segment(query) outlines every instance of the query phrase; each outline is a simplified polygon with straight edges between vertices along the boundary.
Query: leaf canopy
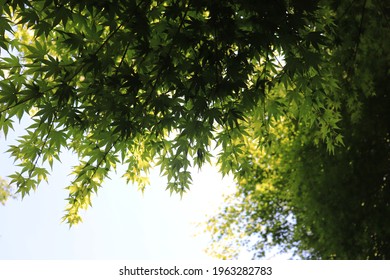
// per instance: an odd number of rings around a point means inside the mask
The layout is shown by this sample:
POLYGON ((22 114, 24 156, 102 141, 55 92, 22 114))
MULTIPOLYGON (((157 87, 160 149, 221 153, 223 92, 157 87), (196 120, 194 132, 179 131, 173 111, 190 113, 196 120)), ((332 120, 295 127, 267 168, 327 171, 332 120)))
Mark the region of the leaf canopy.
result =
MULTIPOLYGON (((80 157, 80 164, 74 168, 74 179, 69 187, 69 211, 65 218, 71 225, 80 220, 78 209, 89 204, 91 194, 96 191, 108 173, 120 161, 128 166, 125 176, 127 180, 138 184, 141 190, 146 186, 148 169, 154 164, 161 165, 162 174, 168 176, 168 190, 182 194, 189 188, 191 181, 190 166, 201 166, 212 158, 213 142, 224 149, 218 157, 223 174, 240 169, 234 159, 243 153, 237 142, 245 135, 250 113, 261 108, 262 112, 258 125, 268 130, 271 118, 278 119, 283 116, 307 123, 321 121, 316 115, 319 108, 314 103, 332 99, 332 88, 317 80, 317 88, 326 92, 315 102, 314 91, 307 85, 308 81, 331 75, 330 71, 320 65, 327 59, 325 44, 328 25, 320 22, 325 10, 318 5, 318 1, 275 1, 226 1, 222 2, 198 1, 27 1, 5 1, 0 10, 0 47, 10 55, 1 57, 0 106, 1 118, 0 127, 6 135, 15 117, 20 118, 30 113, 33 122, 16 146, 11 146, 9 152, 20 163, 21 171, 10 177, 23 196, 36 187, 42 179, 46 180, 48 173, 41 165, 59 158, 61 150, 70 149, 80 157), (281 82, 297 94, 297 98, 289 100, 286 96, 273 96, 271 89, 281 82), (307 103, 307 112, 298 112, 297 107, 307 103)), ((337 118, 321 124, 326 127, 321 137, 332 146, 337 118)), ((335 111, 325 106, 323 111, 335 111)))
MULTIPOLYGON (((211 1, 196 0, 180 1, 127 0, 115 1, 9 0, 0 5, 0 115, 0 128, 6 135, 16 120, 28 116, 33 121, 17 144, 9 147, 9 152, 21 169, 9 177, 23 197, 49 176, 47 166, 60 159, 60 152, 67 148, 79 156, 79 164, 72 169, 74 177, 69 186, 69 203, 64 220, 73 225, 82 220, 78 211, 91 205, 91 195, 96 193, 109 172, 120 163, 126 165, 125 180, 136 183, 142 191, 148 183, 148 170, 157 164, 167 179, 167 190, 181 195, 191 187, 190 167, 201 167, 215 157, 223 174, 233 173, 238 181, 257 172, 252 165, 261 159, 267 159, 259 164, 267 168, 285 159, 277 153, 290 149, 287 144, 297 138, 326 146, 327 152, 336 153, 336 147, 343 143, 341 125, 343 116, 353 113, 357 120, 361 115, 361 91, 368 97, 373 95, 374 78, 371 74, 354 75, 365 57, 356 51, 371 43, 371 37, 356 41, 355 34, 348 34, 348 24, 340 14, 349 9, 348 2, 283 0, 251 1, 247 0, 211 1), (356 87, 346 96, 344 83, 351 83, 356 87), (352 61, 345 53, 352 48, 352 61), (221 151, 217 156, 212 150, 216 148, 221 151), (339 66, 350 65, 347 70, 339 66)), ((285 194, 276 192, 272 183, 282 176, 267 171, 267 175, 256 175, 261 188, 273 193, 261 203, 271 202, 285 194)), ((378 10, 371 1, 364 1, 371 13, 387 11, 385 6, 378 10)), ((282 215, 286 205, 279 205, 267 217, 282 215)), ((275 226, 283 228, 285 224, 281 219, 275 226)), ((283 234, 274 241, 284 240, 283 234)), ((374 44, 379 52, 383 47, 374 44)))

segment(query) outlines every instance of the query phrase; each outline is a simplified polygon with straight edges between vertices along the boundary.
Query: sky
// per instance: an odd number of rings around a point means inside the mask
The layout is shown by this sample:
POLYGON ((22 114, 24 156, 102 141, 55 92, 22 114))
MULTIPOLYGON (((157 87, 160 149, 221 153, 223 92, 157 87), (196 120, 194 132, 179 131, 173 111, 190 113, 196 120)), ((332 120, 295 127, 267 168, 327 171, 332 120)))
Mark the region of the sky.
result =
MULTIPOLYGON (((124 168, 119 166, 117 173, 113 173, 94 197, 90 208, 82 213, 83 222, 71 228, 65 223, 61 222, 66 205, 67 191, 65 187, 72 181, 71 167, 77 164, 77 158, 67 151, 61 154, 61 163, 55 164, 48 183, 42 183, 37 190, 24 198, 9 199, 4 207, 0 205, 0 259, 93 259, 174 260, 203 260, 211 258, 203 251, 207 246, 209 239, 196 224, 206 221, 206 216, 216 212, 223 199, 221 194, 232 192, 234 188, 233 180, 228 175, 224 178, 219 174, 216 167, 206 166, 199 172, 193 169, 193 185, 189 192, 182 197, 165 191, 166 179, 160 176, 156 169, 151 172, 151 184, 142 195, 135 185, 126 184, 125 178, 121 178, 124 168)), ((17 136, 23 133, 25 123, 19 126, 15 123, 16 132, 10 132, 6 140, 0 134, 0 177, 5 178, 17 169, 6 152, 7 146, 14 143, 17 136)))

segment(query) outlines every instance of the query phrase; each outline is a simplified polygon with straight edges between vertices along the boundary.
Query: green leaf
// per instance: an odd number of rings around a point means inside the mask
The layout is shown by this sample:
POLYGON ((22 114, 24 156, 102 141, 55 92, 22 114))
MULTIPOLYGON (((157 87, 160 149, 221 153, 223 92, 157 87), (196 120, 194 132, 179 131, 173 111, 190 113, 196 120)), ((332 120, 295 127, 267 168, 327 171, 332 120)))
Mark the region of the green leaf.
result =
POLYGON ((4 134, 5 138, 7 138, 8 133, 9 129, 15 130, 14 129, 13 124, 13 120, 11 118, 7 118, 5 114, 1 114, 0 117, 0 132, 1 130, 4 134))

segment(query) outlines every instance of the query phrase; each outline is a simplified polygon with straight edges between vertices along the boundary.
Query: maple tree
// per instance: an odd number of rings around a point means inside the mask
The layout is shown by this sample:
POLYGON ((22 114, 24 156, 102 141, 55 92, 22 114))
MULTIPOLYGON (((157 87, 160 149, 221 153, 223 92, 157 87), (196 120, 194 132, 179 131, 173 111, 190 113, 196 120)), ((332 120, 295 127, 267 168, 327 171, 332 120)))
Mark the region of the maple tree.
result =
MULTIPOLYGON (((79 164, 73 168, 74 178, 69 185, 69 204, 64 220, 71 224, 80 222, 79 210, 91 204, 91 195, 97 191, 108 174, 119 163, 128 166, 124 176, 128 182, 136 183, 142 191, 148 183, 148 170, 157 165, 167 180, 167 190, 182 194, 190 188, 191 178, 190 167, 200 167, 216 158, 222 174, 232 173, 239 184, 239 197, 252 197, 254 205, 263 203, 263 197, 247 196, 247 185, 259 186, 263 193, 285 180, 294 163, 284 164, 286 159, 318 148, 322 153, 312 152, 324 161, 340 152, 350 131, 345 123, 348 119, 357 128, 363 115, 365 101, 380 92, 374 88, 378 82, 372 59, 384 58, 384 66, 388 62, 384 46, 387 39, 382 32, 388 29, 387 6, 379 1, 300 1, 296 0, 258 1, 241 0, 219 1, 192 0, 182 1, 123 0, 119 1, 1 0, 0 5, 0 47, 3 54, 0 59, 0 129, 6 136, 17 118, 29 117, 33 121, 16 145, 10 145, 9 153, 19 164, 20 170, 9 177, 23 197, 49 176, 49 171, 64 149, 69 149, 79 157, 79 164), (278 174, 253 176, 258 170, 278 165, 278 174), (213 152, 215 148, 221 150, 217 155, 213 152)), ((278 208, 268 208, 271 214, 260 218, 279 217, 274 222, 283 224, 286 212, 298 219, 300 214, 282 205, 278 208)), ((284 192, 271 191, 270 202, 286 199, 284 192)), ((292 240, 274 235, 274 244, 292 240)), ((303 168, 299 174, 303 174, 310 169, 303 168)))

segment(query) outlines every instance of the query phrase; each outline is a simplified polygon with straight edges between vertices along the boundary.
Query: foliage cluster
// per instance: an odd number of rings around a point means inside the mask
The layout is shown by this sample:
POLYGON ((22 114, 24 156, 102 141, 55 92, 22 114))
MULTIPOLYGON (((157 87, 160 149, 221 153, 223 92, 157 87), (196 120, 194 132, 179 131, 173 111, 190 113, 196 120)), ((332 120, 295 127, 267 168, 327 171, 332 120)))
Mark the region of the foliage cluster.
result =
POLYGON ((325 38, 322 34, 327 25, 319 24, 323 11, 318 11, 316 1, 270 1, 255 3, 248 1, 211 2, 207 1, 57 1, 2 1, 0 29, 1 48, 10 53, 0 61, 1 113, 0 129, 5 133, 12 127, 14 118, 30 114, 34 122, 20 139, 18 144, 10 147, 11 156, 20 162, 21 171, 10 176, 23 196, 47 178, 49 171, 41 165, 58 160, 61 149, 70 149, 79 155, 80 164, 74 167, 75 178, 69 187, 69 209, 65 219, 71 224, 79 222, 78 209, 89 206, 92 192, 96 192, 109 171, 120 161, 128 166, 125 177, 143 189, 147 183, 147 173, 153 163, 161 167, 162 174, 168 177, 168 190, 182 194, 191 184, 190 166, 200 166, 211 158, 212 141, 223 148, 218 160, 224 174, 244 168, 235 159, 243 155, 240 139, 245 136, 248 112, 262 108, 261 126, 266 130, 271 119, 284 115, 309 124, 321 122, 321 137, 332 147, 338 117, 331 105, 319 106, 330 103, 332 82, 330 78, 324 82, 330 71, 321 67, 321 61, 326 59, 325 38), (290 98, 285 100, 278 97, 267 96, 274 85, 282 83, 291 88, 290 98), (309 81, 314 82, 319 86, 306 92, 309 81), (319 115, 320 111, 333 118, 326 120, 319 115), (15 49, 20 55, 13 54, 10 49, 15 49), (316 92, 320 90, 325 92, 319 96, 316 92))
MULTIPOLYGON (((79 210, 91 204, 91 194, 96 193, 109 172, 120 163, 128 166, 124 176, 128 182, 135 182, 142 191, 148 183, 148 172, 152 166, 160 166, 162 175, 166 176, 168 190, 182 195, 191 185, 190 167, 201 167, 212 160, 214 147, 221 151, 216 158, 222 174, 233 173, 241 188, 219 218, 212 220, 208 225, 218 239, 251 241, 253 236, 260 236, 254 247, 260 256, 264 251, 261 244, 294 246, 314 257, 360 257, 364 255, 338 255, 344 249, 346 232, 340 226, 351 220, 340 208, 346 207, 356 215, 353 219, 379 211, 388 212, 388 189, 387 182, 389 134, 383 119, 388 102, 386 77, 388 70, 388 5, 376 0, 353 1, 311 0, 239 0, 217 1, 195 0, 180 1, 168 0, 70 0, 0 0, 0 50, 9 54, 0 56, 0 130, 6 135, 16 119, 29 116, 33 123, 9 150, 21 169, 9 177, 23 197, 47 178, 54 161, 60 159, 60 152, 67 148, 79 156, 79 164, 73 168, 74 178, 69 186, 69 204, 64 220, 73 225, 80 221, 79 210), (361 209, 354 204, 352 208, 339 199, 350 200, 359 187, 349 180, 354 176, 365 174, 360 168, 373 169, 376 163, 383 172, 375 175, 378 182, 365 184, 372 192, 363 191, 356 196, 361 209), (373 157, 368 161, 367 146, 384 157, 373 157), (374 119, 383 125, 375 132, 369 129, 374 119), (374 211, 370 199, 384 202, 374 211), (329 194, 329 203, 321 202, 325 195, 329 194), (330 219, 344 214, 345 219, 330 219), (337 228, 342 230, 342 235, 337 235, 337 228)), ((388 245, 383 238, 388 232, 374 229, 372 225, 381 225, 373 219, 371 224, 367 221, 356 231, 364 233, 360 243, 376 247, 367 256, 375 255, 388 245), (374 245, 367 241, 366 236, 375 239, 374 245)))

